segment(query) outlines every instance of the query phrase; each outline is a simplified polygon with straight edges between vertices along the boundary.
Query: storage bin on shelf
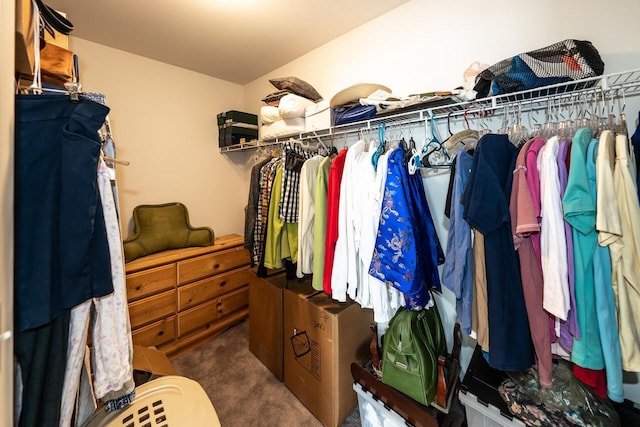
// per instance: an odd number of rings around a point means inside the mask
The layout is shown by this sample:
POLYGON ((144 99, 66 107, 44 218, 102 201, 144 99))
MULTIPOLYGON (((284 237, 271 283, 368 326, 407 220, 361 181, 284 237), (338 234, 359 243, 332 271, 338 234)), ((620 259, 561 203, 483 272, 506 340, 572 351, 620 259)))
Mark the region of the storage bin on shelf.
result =
POLYGON ((257 140, 258 136, 258 119, 257 115, 234 110, 217 114, 217 121, 219 133, 219 147, 225 147, 239 144, 253 140, 257 140))
POLYGON ((477 345, 461 385, 461 389, 458 395, 459 399, 465 408, 468 426, 475 427, 526 426, 523 422, 510 414, 507 405, 499 395, 498 388, 507 377, 505 372, 496 370, 490 367, 484 359, 481 348, 477 345))
POLYGON ((370 392, 362 387, 359 383, 353 383, 353 388, 357 394, 360 417, 362 427, 374 427, 378 426, 393 427, 404 427, 407 425, 405 420, 397 413, 385 405, 370 392))

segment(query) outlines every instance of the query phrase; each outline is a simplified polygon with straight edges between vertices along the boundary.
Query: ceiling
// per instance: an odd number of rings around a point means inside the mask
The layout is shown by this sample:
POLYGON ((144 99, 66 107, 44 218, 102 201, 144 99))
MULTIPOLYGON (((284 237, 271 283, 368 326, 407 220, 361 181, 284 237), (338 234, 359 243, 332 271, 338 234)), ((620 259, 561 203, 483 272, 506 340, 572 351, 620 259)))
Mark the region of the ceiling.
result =
POLYGON ((178 66, 238 84, 246 84, 408 1, 408 0, 151 0, 144 1, 118 0, 81 1, 75 0, 45 0, 46 4, 65 13, 75 27, 71 35, 80 38, 178 66))

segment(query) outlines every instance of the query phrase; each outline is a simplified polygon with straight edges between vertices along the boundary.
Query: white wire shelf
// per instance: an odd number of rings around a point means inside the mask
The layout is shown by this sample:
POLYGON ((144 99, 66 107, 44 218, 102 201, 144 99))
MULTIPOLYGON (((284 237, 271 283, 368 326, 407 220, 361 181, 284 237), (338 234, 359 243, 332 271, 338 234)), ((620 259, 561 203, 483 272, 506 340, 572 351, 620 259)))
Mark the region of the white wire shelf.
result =
POLYGON ((503 114, 513 108, 517 108, 519 114, 546 109, 551 104, 558 107, 574 104, 591 104, 598 103, 609 106, 615 101, 620 109, 624 110, 625 98, 640 95, 640 68, 629 71, 607 74, 600 76, 557 84, 469 101, 454 102, 416 109, 385 113, 370 119, 332 127, 312 132, 304 132, 268 141, 252 141, 246 144, 219 148, 221 152, 240 151, 279 144, 290 139, 307 140, 313 139, 330 143, 336 137, 376 130, 381 123, 387 126, 428 126, 428 121, 479 113, 497 115, 503 114))

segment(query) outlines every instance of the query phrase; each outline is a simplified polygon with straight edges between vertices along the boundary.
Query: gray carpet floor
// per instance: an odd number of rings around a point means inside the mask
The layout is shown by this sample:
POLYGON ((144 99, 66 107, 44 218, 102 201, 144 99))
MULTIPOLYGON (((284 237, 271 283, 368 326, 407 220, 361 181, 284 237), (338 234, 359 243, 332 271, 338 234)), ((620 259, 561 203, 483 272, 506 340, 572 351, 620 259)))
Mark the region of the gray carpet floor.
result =
MULTIPOLYGON (((248 322, 244 321, 233 327, 199 347, 184 354, 173 360, 173 364, 178 374, 192 379, 200 383, 207 393, 215 408, 222 427, 245 427, 249 426, 274 427, 304 426, 313 427, 323 426, 286 387, 248 350, 248 322)), ((357 427, 361 425, 357 406, 341 427, 357 427)))

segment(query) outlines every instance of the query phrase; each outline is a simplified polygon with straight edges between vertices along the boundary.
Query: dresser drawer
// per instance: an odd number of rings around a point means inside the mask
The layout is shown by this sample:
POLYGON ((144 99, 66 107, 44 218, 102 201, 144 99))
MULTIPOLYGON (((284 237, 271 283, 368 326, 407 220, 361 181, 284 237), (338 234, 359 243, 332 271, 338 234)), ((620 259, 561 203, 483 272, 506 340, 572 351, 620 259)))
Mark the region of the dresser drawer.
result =
POLYGON ((247 307, 249 303, 249 286, 231 293, 227 294, 219 299, 218 308, 218 313, 220 319, 225 316, 243 308, 247 307))
POLYGON ((157 347, 175 339, 176 335, 176 319, 174 315, 160 321, 139 329, 132 331, 133 344, 140 345, 146 347, 157 347))
POLYGON ((141 298, 150 295, 175 287, 176 281, 176 265, 174 263, 138 272, 129 274, 126 277, 127 296, 129 301, 133 301, 141 298))
POLYGON ((244 286, 248 286, 251 279, 250 269, 246 268, 245 269, 228 272, 195 282, 178 288, 178 310, 181 311, 213 299, 219 296, 244 286))
POLYGON ((249 264, 249 254, 247 250, 242 247, 238 247, 178 262, 178 283, 183 284, 224 272, 249 264))
POLYGON ((218 317, 218 310, 217 308, 218 300, 214 300, 200 305, 184 312, 178 314, 178 336, 182 337, 191 332, 201 329, 207 328, 217 321, 218 317))
POLYGON ((143 300, 136 301, 129 304, 129 311, 132 329, 172 315, 175 313, 175 290, 171 290, 160 294, 154 295, 143 300))

